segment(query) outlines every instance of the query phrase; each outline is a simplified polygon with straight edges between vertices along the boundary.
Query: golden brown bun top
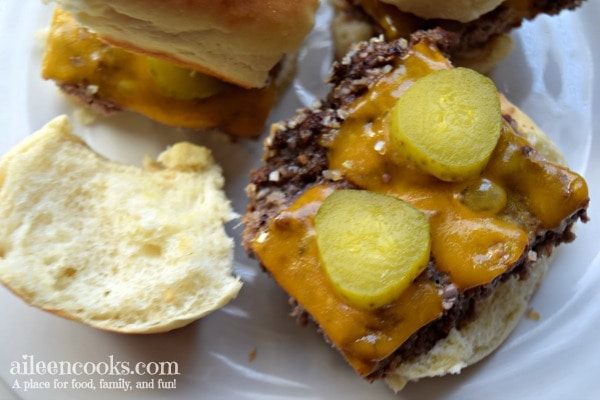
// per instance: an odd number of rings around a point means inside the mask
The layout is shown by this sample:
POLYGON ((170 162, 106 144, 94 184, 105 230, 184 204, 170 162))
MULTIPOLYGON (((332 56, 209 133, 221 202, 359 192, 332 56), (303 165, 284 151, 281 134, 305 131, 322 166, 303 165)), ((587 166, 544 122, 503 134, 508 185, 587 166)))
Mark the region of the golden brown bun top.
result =
POLYGON ((95 31, 106 41, 129 50, 161 58, 211 74, 244 87, 263 87, 267 81, 269 73, 285 54, 292 54, 296 52, 313 26, 315 14, 319 4, 318 0, 298 0, 294 1, 274 0, 217 1, 213 0, 54 0, 60 7, 69 12, 82 24, 95 31))
POLYGON ((394 5, 403 11, 414 14, 422 18, 429 19, 438 18, 454 20, 462 22, 467 22, 476 19, 482 15, 494 9, 505 0, 454 0, 450 1, 446 0, 381 0, 384 2, 394 5))

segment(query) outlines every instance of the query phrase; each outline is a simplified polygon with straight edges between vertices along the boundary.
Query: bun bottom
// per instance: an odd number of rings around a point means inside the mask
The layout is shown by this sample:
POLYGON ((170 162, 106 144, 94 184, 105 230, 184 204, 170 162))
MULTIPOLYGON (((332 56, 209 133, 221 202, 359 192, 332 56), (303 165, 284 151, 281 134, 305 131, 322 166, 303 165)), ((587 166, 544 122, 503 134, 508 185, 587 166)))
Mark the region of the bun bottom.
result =
POLYGON ((403 362, 400 366, 385 377, 386 384, 393 390, 397 392, 403 389, 407 383, 417 381, 423 378, 436 377, 451 374, 458 374, 465 368, 478 362, 490 354, 501 345, 515 328, 527 310, 529 301, 539 286, 547 271, 552 258, 551 256, 540 259, 533 264, 527 279, 520 280, 517 273, 496 286, 491 294, 476 305, 477 318, 460 329, 453 328, 447 337, 437 342, 435 346, 427 353, 407 362, 403 362))

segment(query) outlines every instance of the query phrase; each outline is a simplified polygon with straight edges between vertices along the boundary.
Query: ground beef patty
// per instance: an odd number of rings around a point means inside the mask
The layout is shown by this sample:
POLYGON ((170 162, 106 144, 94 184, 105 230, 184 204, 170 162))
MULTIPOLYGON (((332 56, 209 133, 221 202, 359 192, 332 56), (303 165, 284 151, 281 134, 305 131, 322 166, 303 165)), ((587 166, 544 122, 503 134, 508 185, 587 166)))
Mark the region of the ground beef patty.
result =
MULTIPOLYGON (((250 242, 260 227, 275 215, 290 204, 298 193, 304 191, 311 185, 334 180, 328 174, 327 149, 321 145, 323 139, 338 129, 345 117, 342 109, 368 90, 369 85, 380 76, 382 70, 391 67, 396 59, 403 57, 409 45, 405 40, 398 40, 387 43, 380 40, 372 40, 361 45, 343 60, 334 63, 328 81, 332 86, 332 90, 326 99, 315 104, 309 109, 303 109, 292 119, 274 124, 271 129, 271 134, 265 144, 264 167, 252 172, 250 178, 251 182, 247 189, 250 201, 244 221, 246 226, 243 238, 244 246, 250 250, 250 242)), ((412 44, 424 40, 435 43, 442 51, 455 44, 457 39, 456 35, 439 29, 416 33, 412 38, 412 44)), ((336 180, 334 184, 351 186, 350 182, 336 180)))
MULTIPOLYGON (((410 46, 422 41, 434 43, 443 50, 453 46, 457 39, 455 34, 437 29, 413 35, 410 43, 403 39, 390 42, 377 39, 359 45, 342 60, 334 65, 329 81, 334 86, 328 97, 311 108, 301 110, 293 119, 273 125, 271 134, 265 143, 264 166, 252 172, 247 192, 250 200, 244 220, 243 243, 250 256, 255 256, 250 244, 257 234, 273 218, 286 208, 301 194, 312 186, 325 183, 340 188, 354 188, 353 184, 329 169, 327 151, 323 145, 337 130, 346 117, 343 109, 368 90, 369 85, 400 58, 404 57, 410 46)), ((442 317, 421 328, 390 356, 383 360, 367 378, 371 379, 380 378, 401 362, 427 352, 440 339, 448 335, 453 327, 459 328, 477 316, 477 304, 480 299, 488 295, 499 282, 513 276, 525 279, 537 257, 548 256, 557 244, 575 239, 570 227, 579 219, 586 220, 585 209, 583 208, 565 220, 557 231, 537 230, 530 237, 529 251, 525 252, 513 267, 489 284, 461 292, 436 267, 435 260, 430 260, 427 269, 416 279, 425 279, 435 282, 442 289, 444 313, 442 317)), ((295 300, 291 298, 292 314, 303 324, 311 318, 295 300)))

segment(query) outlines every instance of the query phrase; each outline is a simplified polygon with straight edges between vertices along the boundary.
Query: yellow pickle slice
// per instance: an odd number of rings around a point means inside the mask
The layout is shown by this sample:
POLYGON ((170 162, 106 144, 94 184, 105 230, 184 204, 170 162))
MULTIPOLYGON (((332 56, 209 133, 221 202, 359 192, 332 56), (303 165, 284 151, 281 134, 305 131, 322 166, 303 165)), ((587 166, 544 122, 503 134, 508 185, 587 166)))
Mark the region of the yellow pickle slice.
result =
POLYGON ((154 58, 149 57, 147 60, 150 72, 153 78, 162 92, 166 95, 181 100, 203 99, 214 95, 224 90, 225 84, 216 78, 191 70, 154 58))
POLYGON ((390 115, 390 140, 399 154, 418 167, 444 181, 462 181, 479 175, 485 167, 500 136, 502 119, 498 92, 493 82, 488 78, 472 70, 464 68, 436 71, 418 80, 406 90, 392 109, 390 115))
POLYGON ((360 190, 338 190, 325 199, 318 211, 315 220, 317 236, 317 243, 324 270, 336 291, 349 302, 364 308, 379 308, 394 301, 426 267, 430 257, 430 232, 429 223, 424 213, 408 203, 391 196, 360 190))

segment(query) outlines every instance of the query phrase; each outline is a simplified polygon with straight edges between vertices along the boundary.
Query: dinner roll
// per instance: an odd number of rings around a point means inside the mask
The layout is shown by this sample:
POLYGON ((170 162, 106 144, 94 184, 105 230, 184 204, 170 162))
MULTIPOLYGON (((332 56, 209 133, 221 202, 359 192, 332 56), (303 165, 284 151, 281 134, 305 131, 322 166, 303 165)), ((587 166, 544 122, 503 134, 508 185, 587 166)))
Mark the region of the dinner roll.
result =
POLYGON ((0 282, 32 305, 97 328, 125 333, 155 333, 181 327, 223 306, 236 296, 242 285, 239 278, 232 276, 233 241, 226 233, 223 224, 235 216, 223 191, 224 181, 220 167, 215 163, 209 150, 189 143, 178 143, 163 152, 156 161, 147 159, 143 169, 110 161, 95 153, 79 138, 73 134, 67 117, 60 116, 10 150, 0 161, 0 215, 3 221, 0 227, 0 282))

